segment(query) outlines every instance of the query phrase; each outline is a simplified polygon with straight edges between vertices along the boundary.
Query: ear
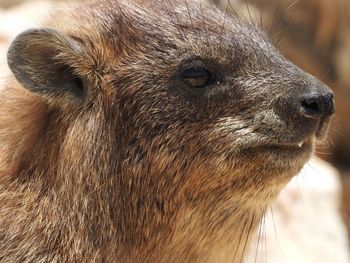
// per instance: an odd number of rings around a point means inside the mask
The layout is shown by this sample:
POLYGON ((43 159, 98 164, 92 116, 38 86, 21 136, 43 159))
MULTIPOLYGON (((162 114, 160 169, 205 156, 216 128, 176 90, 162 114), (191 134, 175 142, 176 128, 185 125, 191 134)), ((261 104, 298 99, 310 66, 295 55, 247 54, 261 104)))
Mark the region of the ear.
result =
POLYGON ((14 40, 9 49, 8 54, 8 64, 15 77, 23 87, 37 94, 51 97, 61 97, 66 95, 80 97, 84 95, 83 80, 75 74, 73 64, 76 59, 82 54, 83 49, 81 43, 53 29, 32 29, 22 33, 14 40))

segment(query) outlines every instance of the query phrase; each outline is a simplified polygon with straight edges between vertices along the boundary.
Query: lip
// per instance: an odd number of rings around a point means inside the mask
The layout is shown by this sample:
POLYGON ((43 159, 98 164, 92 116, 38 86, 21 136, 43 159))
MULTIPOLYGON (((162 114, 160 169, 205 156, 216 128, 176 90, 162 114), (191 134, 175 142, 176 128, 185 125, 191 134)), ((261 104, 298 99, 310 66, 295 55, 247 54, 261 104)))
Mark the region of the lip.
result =
POLYGON ((311 144, 307 142, 301 142, 303 143, 283 144, 272 144, 262 145, 261 147, 269 149, 267 148, 269 148, 272 150, 277 150, 282 151, 280 150, 289 151, 302 151, 310 148, 311 144))
POLYGON ((265 145, 268 146, 280 148, 283 148, 301 150, 310 147, 312 143, 311 144, 310 138, 309 140, 298 142, 300 143, 279 143, 275 144, 275 143, 265 145))
POLYGON ((304 141, 297 143, 283 143, 267 142, 263 144, 255 145, 251 147, 245 149, 245 152, 254 152, 265 153, 263 152, 274 154, 278 154, 291 153, 300 154, 306 152, 311 152, 313 148, 313 142, 312 138, 310 138, 305 141, 304 141))

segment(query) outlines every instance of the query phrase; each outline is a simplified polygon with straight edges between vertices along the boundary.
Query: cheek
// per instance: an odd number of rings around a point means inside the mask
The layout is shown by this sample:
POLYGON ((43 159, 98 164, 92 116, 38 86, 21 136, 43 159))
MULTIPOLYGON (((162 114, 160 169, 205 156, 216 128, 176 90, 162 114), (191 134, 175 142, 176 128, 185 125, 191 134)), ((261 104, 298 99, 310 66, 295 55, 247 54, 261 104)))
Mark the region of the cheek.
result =
POLYGON ((245 144, 245 142, 249 137, 249 140, 253 140, 256 136, 254 133, 254 128, 251 124, 251 118, 244 118, 239 116, 237 117, 226 117, 220 118, 212 125, 207 130, 203 131, 204 135, 208 142, 207 147, 209 147, 213 150, 219 150, 223 153, 230 154, 239 151, 241 147, 245 144))
POLYGON ((253 123, 258 127, 264 127, 277 130, 286 128, 286 122, 281 119, 275 112, 273 109, 270 109, 266 110, 258 111, 255 115, 253 119, 253 123))
POLYGON ((212 161, 216 163, 213 167, 229 163, 230 169, 240 169, 249 170, 249 174, 255 172, 251 169, 255 169, 258 174, 262 168, 272 174, 280 173, 286 173, 295 175, 303 166, 306 161, 310 158, 313 150, 312 146, 313 144, 312 140, 305 144, 302 149, 296 148, 297 149, 281 148, 266 145, 266 142, 272 137, 276 135, 276 131, 286 126, 272 111, 266 111, 258 114, 253 118, 232 117, 222 118, 217 121, 216 124, 204 129, 199 137, 202 139, 198 141, 202 150, 212 157, 212 161), (236 164, 241 164, 239 168, 236 164))

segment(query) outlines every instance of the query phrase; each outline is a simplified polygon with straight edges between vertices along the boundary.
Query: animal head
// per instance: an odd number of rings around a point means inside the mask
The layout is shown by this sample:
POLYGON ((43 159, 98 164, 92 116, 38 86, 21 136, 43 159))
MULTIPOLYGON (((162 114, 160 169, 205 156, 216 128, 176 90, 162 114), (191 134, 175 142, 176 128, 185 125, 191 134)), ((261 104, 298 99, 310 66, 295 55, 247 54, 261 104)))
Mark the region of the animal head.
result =
POLYGON ((107 178, 122 174, 125 181, 137 180, 138 185, 157 186, 158 192, 165 185, 168 192, 181 191, 181 187, 171 187, 171 182, 189 189, 195 189, 194 193, 198 198, 215 189, 220 193, 237 194, 248 199, 263 193, 274 196, 287 181, 300 170, 311 155, 315 141, 324 137, 331 116, 334 112, 333 95, 325 85, 300 69, 281 56, 271 43, 268 36, 258 28, 212 7, 204 6, 197 2, 146 1, 142 3, 134 1, 104 1, 88 4, 84 10, 73 9, 69 16, 69 25, 59 23, 51 28, 33 29, 23 32, 13 42, 8 54, 9 66, 20 84, 47 104, 55 116, 49 121, 60 125, 49 125, 44 136, 59 132, 59 159, 63 168, 57 168, 69 173, 73 168, 81 174, 94 167, 96 174, 102 174, 107 178), (128 178, 129 174, 149 174, 157 174, 152 179, 140 176, 128 178))

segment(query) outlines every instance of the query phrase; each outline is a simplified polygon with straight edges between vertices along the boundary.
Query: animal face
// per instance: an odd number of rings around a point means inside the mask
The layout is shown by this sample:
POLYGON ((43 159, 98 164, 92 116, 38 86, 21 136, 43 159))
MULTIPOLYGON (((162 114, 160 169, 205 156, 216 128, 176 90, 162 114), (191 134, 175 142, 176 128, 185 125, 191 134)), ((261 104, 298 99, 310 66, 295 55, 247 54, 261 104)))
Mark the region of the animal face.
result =
MULTIPOLYGON (((9 52, 9 64, 17 79, 24 87, 46 99, 51 106, 61 109, 63 115, 78 119, 90 119, 91 133, 100 133, 102 129, 109 139, 108 144, 118 148, 118 159, 126 160, 130 167, 147 158, 148 163, 168 163, 167 168, 178 166, 186 172, 195 169, 190 167, 207 167, 206 175, 196 173, 196 180, 204 180, 208 185, 229 183, 234 185, 244 177, 247 181, 246 185, 240 187, 242 191, 260 182, 265 188, 267 176, 283 183, 299 171, 311 155, 315 140, 324 136, 330 117, 334 112, 333 95, 325 85, 283 58, 271 44, 267 35, 254 26, 245 23, 212 7, 206 7, 197 2, 172 2, 149 1, 144 3, 104 1, 84 14, 72 15, 72 20, 81 23, 79 31, 75 28, 39 29, 24 32, 14 42, 9 52), (101 117, 108 121, 100 122, 101 117), (113 121, 114 125, 105 126, 113 121), (225 174, 218 177, 213 174, 225 174)), ((88 129, 83 136, 88 136, 88 129)))

